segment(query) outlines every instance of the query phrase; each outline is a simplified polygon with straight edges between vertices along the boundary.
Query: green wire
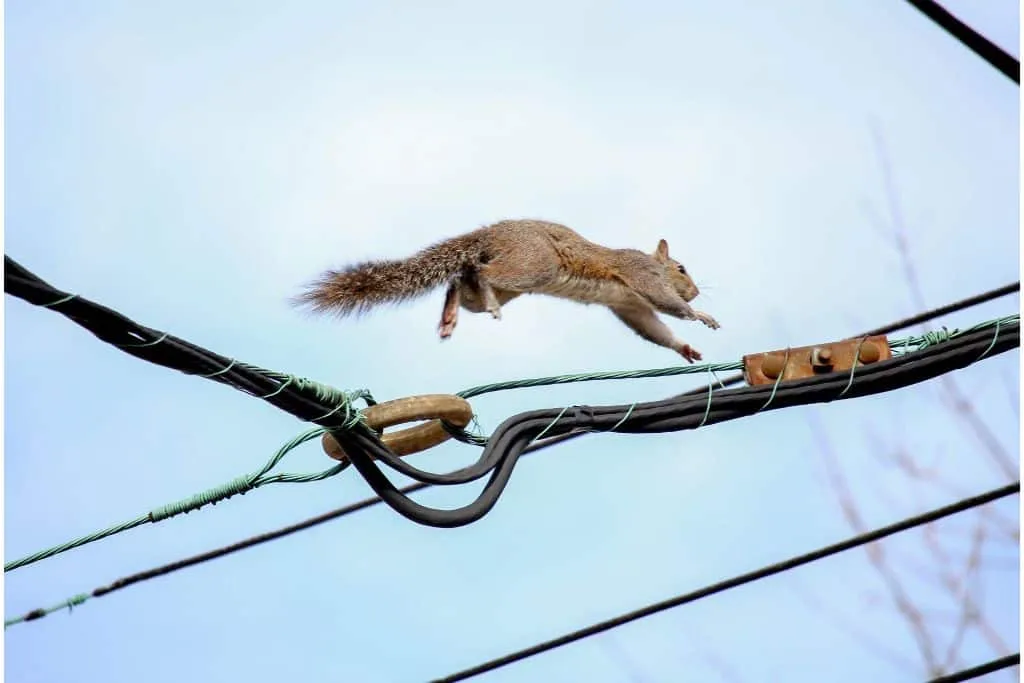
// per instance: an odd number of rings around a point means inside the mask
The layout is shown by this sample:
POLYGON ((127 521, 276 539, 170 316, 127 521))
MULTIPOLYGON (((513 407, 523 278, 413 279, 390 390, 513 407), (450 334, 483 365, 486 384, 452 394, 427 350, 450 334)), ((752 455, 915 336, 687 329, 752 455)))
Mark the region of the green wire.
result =
POLYGON ((10 571, 82 546, 149 523, 156 523, 177 515, 197 510, 209 504, 213 504, 271 483, 298 483, 319 481, 339 474, 348 465, 340 463, 320 472, 304 474, 268 474, 286 455, 300 445, 320 436, 326 430, 318 428, 307 431, 294 438, 281 447, 259 471, 236 478, 228 483, 175 502, 155 508, 148 513, 132 520, 32 554, 4 564, 4 572, 10 571))

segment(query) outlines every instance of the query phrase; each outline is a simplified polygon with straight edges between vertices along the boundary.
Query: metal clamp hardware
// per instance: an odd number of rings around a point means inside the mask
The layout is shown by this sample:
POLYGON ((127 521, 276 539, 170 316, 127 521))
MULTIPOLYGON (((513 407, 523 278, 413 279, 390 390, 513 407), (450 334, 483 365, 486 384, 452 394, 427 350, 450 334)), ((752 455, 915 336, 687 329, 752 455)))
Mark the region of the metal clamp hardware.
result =
POLYGON ((877 335, 815 345, 744 355, 743 360, 745 382, 750 385, 774 384, 778 381, 785 381, 805 378, 833 372, 850 371, 856 355, 858 366, 872 364, 893 357, 886 335, 877 335))
MULTIPOLYGON (((400 456, 413 454, 440 444, 450 438, 450 434, 443 428, 442 420, 460 428, 465 427, 473 417, 472 407, 464 398, 447 394, 434 394, 401 398, 376 404, 361 411, 367 426, 379 432, 387 427, 422 420, 432 420, 425 424, 382 435, 381 440, 391 451, 400 456)), ((347 457, 343 449, 330 433, 325 433, 322 438, 322 445, 326 455, 343 462, 347 457)))

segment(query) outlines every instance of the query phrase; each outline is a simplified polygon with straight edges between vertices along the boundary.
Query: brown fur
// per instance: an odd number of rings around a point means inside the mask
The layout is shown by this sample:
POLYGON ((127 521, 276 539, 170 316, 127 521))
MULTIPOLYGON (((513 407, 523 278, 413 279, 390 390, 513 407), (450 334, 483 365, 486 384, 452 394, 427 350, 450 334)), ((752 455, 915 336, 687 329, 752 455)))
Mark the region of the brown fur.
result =
POLYGON ((420 296, 449 282, 452 278, 473 267, 479 260, 483 245, 474 232, 426 247, 406 260, 387 260, 362 262, 339 270, 331 270, 324 273, 292 301, 298 305, 305 305, 318 312, 332 312, 342 316, 353 313, 359 314, 384 303, 397 303, 420 296))
POLYGON ((294 301, 321 312, 333 312, 341 315, 360 313, 382 304, 408 300, 448 284, 439 330, 442 339, 448 338, 456 326, 459 307, 472 312, 487 312, 500 319, 502 305, 525 293, 539 293, 588 304, 595 303, 607 306, 625 323, 645 339, 675 350, 691 361, 702 357, 699 352, 676 338, 655 314, 655 310, 682 319, 697 320, 714 329, 719 326, 712 317, 688 306, 700 291, 680 263, 669 256, 667 242, 661 240, 652 255, 633 249, 611 249, 589 241, 564 225, 538 220, 506 220, 427 247, 408 259, 365 262, 325 273, 294 301))

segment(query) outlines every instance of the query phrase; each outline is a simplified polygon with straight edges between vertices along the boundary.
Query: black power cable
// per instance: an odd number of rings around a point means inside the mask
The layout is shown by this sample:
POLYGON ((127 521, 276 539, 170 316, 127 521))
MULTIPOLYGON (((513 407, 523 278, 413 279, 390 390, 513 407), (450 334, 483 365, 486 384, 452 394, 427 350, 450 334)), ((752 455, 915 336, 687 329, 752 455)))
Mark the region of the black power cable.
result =
POLYGON ((1014 82, 1020 85, 1020 65, 1018 60, 961 21, 934 0, 907 0, 908 3, 917 9, 969 49, 1014 82))
POLYGON ((323 418, 336 406, 327 404, 314 390, 289 383, 287 375, 267 371, 223 356, 176 337, 142 325, 113 310, 84 298, 56 289, 5 254, 4 292, 36 305, 52 309, 93 333, 98 338, 133 356, 152 363, 224 384, 243 392, 260 398, 301 419, 328 427, 337 427, 343 422, 339 417, 323 418))
POLYGON ((842 552, 868 544, 898 533, 1019 493, 1021 484, 1018 482, 960 501, 848 539, 790 559, 667 599, 598 623, 441 678, 435 679, 434 683, 452 683, 476 676, 652 615, 657 613, 778 574, 842 552))
MULTIPOLYGON (((109 584, 95 589, 84 596, 87 598, 96 598, 120 590, 129 586, 162 576, 252 547, 290 535, 367 508, 372 507, 383 502, 379 497, 371 497, 275 530, 247 538, 232 544, 175 561, 167 564, 120 578, 109 584)), ((33 621, 47 616, 52 610, 36 609, 25 614, 17 621, 33 621)), ((534 443, 524 454, 536 452, 560 442, 558 438, 553 438, 534 443)), ((419 482, 399 489, 405 495, 433 486, 426 483, 419 482)))
POLYGON ((986 663, 950 674, 931 679, 928 683, 957 683, 977 678, 997 671, 1015 666, 1019 666, 1020 662, 1020 653, 1018 653, 999 658, 986 663))

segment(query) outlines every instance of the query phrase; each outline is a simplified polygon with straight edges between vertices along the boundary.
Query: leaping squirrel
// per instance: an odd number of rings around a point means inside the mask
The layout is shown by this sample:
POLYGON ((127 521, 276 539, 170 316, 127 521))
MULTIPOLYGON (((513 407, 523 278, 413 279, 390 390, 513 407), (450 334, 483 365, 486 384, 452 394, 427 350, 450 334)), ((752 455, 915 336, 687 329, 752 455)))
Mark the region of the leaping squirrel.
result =
POLYGON ((564 225, 540 220, 505 220, 429 246, 407 259, 369 261, 324 273, 293 301, 317 312, 332 312, 339 315, 361 313, 381 304, 403 302, 447 284, 447 291, 438 330, 442 340, 449 338, 456 327, 459 306, 473 313, 488 312, 496 319, 501 319, 501 307, 523 293, 539 293, 588 304, 603 304, 642 338, 677 352, 690 362, 703 358, 699 351, 673 335, 669 327, 656 315, 656 311, 684 320, 698 320, 714 330, 720 327, 714 318, 689 306, 700 291, 682 264, 670 258, 667 241, 661 239, 652 255, 633 249, 611 249, 589 241, 564 225))

